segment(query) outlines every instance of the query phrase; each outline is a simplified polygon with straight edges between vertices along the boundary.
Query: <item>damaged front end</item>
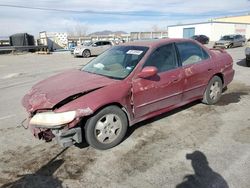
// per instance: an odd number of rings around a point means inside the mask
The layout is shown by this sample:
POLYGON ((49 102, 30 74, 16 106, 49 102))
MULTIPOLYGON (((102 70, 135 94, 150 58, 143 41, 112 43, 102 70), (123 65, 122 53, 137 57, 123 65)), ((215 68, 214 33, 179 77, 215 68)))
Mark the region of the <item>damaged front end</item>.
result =
POLYGON ((82 118, 87 116, 93 113, 93 112, 90 108, 86 108, 84 109, 79 109, 75 111, 61 112, 59 113, 51 111, 41 111, 36 113, 29 118, 29 122, 28 126, 31 130, 34 136, 39 139, 44 140, 49 143, 54 137, 57 140, 58 144, 59 144, 64 147, 68 147, 76 143, 81 143, 82 141, 82 128, 79 124, 82 118))

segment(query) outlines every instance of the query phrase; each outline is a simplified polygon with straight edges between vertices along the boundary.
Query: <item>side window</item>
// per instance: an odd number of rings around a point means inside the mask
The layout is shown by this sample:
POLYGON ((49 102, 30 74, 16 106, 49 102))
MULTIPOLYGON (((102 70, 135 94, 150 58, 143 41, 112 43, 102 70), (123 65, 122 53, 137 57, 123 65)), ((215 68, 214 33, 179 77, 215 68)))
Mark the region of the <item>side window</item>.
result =
POLYGON ((104 40, 103 45, 110 45, 110 42, 106 41, 105 42, 104 40))
POLYGON ((180 56, 181 61, 183 66, 199 62, 200 61, 209 58, 209 55, 199 46, 191 42, 184 42, 182 43, 177 43, 176 45, 178 49, 180 56))
POLYGON ((243 37, 240 35, 236 35, 236 39, 241 39, 243 37))
POLYGON ((96 44, 95 42, 96 46, 101 46, 102 44, 102 42, 96 42, 96 44))
POLYGON ((162 72, 176 68, 178 66, 175 49, 174 44, 170 44, 160 47, 154 51, 144 65, 144 67, 147 66, 155 66, 158 70, 158 72, 162 72))

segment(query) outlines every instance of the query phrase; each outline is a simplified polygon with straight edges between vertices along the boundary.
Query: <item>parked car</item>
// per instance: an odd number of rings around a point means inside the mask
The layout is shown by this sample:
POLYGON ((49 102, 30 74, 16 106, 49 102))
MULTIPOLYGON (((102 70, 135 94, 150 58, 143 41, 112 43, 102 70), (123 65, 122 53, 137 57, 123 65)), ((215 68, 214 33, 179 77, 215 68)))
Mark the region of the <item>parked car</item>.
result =
POLYGON ((201 43, 202 44, 208 44, 209 42, 209 37, 208 37, 204 35, 195 35, 191 37, 193 39, 201 43))
POLYGON ((85 45, 77 46, 74 50, 73 54, 75 55, 73 56, 81 56, 87 58, 91 56, 91 55, 96 56, 94 55, 99 55, 108 49, 112 46, 112 43, 109 41, 96 41, 98 42, 89 43, 89 45, 85 45))
POLYGON ((246 46, 245 52, 246 58, 246 64, 249 68, 250 66, 250 39, 248 39, 246 46))
POLYGON ((215 47, 224 48, 229 48, 242 46, 244 45, 246 40, 245 37, 246 36, 238 35, 226 35, 222 37, 219 41, 215 42, 214 46, 212 47, 217 48, 215 47))
POLYGON ((220 99, 223 88, 227 86, 232 80, 234 76, 233 61, 230 55, 222 49, 216 49, 210 50, 196 41, 189 39, 163 39, 157 40, 127 43, 113 47, 91 61, 80 70, 71 70, 48 78, 34 85, 29 93, 24 96, 22 103, 29 115, 29 126, 36 137, 50 141, 54 136, 62 146, 69 146, 73 144, 82 142, 84 135, 88 144, 93 147, 99 149, 107 149, 115 146, 121 142, 126 134, 127 128, 141 121, 155 116, 171 110, 196 100, 201 100, 203 103, 211 105, 216 103, 220 99))

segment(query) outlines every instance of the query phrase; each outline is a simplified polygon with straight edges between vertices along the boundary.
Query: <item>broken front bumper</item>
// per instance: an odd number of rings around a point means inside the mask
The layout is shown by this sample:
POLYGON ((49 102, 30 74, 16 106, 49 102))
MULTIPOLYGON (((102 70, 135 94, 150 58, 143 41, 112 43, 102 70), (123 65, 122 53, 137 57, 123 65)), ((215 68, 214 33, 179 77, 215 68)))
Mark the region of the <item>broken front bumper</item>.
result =
POLYGON ((68 129, 64 128, 45 129, 43 129, 39 128, 31 126, 30 127, 31 131, 32 130, 34 136, 42 140, 46 140, 44 141, 49 142, 54 138, 56 139, 57 143, 63 147, 68 147, 73 145, 76 143, 81 143, 82 141, 82 128, 80 127, 81 126, 68 129))
POLYGON ((82 141, 82 131, 81 127, 75 127, 77 128, 73 128, 66 130, 68 131, 57 129, 52 130, 53 136, 54 134, 57 141, 57 143, 63 147, 67 147, 71 146, 76 143, 81 143, 82 141))

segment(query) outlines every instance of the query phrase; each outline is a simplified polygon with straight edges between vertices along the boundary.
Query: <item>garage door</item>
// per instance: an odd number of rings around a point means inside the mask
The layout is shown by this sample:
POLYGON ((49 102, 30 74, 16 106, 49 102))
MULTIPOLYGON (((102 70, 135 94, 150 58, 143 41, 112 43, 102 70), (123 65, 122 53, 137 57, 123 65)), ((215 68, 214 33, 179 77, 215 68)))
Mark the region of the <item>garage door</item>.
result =
POLYGON ((191 28, 183 28, 183 38, 191 38, 195 33, 195 28, 193 27, 191 28))

